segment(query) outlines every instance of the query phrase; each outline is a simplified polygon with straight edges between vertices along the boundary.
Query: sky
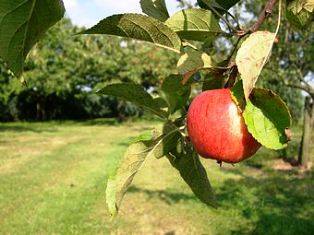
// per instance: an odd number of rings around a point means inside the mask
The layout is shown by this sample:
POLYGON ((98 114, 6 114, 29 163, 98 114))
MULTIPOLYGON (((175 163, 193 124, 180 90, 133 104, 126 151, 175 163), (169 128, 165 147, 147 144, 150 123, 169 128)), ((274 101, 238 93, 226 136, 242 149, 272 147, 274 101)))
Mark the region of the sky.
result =
MULTIPOLYGON (((89 27, 94 25, 104 18, 114 14, 125 13, 141 13, 140 4, 140 0, 64 0, 65 7, 67 11, 66 15, 71 19, 73 23, 80 26, 84 26, 89 27)), ((178 4, 176 0, 166 0, 168 9, 171 14, 178 10, 177 7, 178 4)))

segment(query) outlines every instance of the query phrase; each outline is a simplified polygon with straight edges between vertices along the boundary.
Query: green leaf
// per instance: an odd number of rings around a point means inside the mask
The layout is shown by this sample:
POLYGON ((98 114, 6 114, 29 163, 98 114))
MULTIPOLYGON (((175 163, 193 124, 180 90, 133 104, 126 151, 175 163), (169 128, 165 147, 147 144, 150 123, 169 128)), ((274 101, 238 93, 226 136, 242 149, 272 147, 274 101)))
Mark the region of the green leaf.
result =
POLYGON ((154 133, 151 131, 147 131, 137 136, 130 139, 129 144, 132 144, 140 142, 145 142, 143 143, 147 142, 152 141, 153 138, 154 140, 154 133))
POLYGON ((147 15, 157 19, 161 21, 165 21, 169 18, 169 14, 166 5, 165 0, 141 0, 140 2, 143 13, 147 14, 147 15))
POLYGON ((158 103, 157 104, 161 109, 169 107, 168 106, 168 105, 166 101, 161 97, 156 97, 158 98, 154 98, 154 102, 158 103))
POLYGON ((235 85, 231 90, 232 98, 234 102, 235 102, 242 111, 245 109, 246 102, 243 87, 243 82, 241 79, 240 81, 235 84, 235 85))
POLYGON ((191 88, 190 84, 182 84, 182 78, 184 78, 180 75, 171 75, 164 80, 161 87, 162 96, 166 101, 168 105, 169 109, 168 110, 169 114, 173 114, 176 111, 182 108, 186 105, 189 98, 191 92, 191 88))
POLYGON ((174 51, 179 53, 181 49, 181 41, 177 34, 174 32, 167 26, 158 20, 144 15, 138 14, 120 14, 118 15, 114 15, 104 19, 94 26, 93 27, 82 32, 84 34, 103 34, 120 36, 150 42, 154 44, 174 51))
POLYGON ((120 84, 112 84, 105 87, 99 90, 98 93, 108 95, 114 96, 131 102, 150 111, 155 114, 163 118, 167 116, 165 111, 164 111, 160 109, 160 105, 156 102, 148 92, 146 92, 142 86, 132 83, 122 83, 120 84))
POLYGON ((25 59, 31 49, 39 39, 43 36, 46 31, 63 17, 65 11, 62 0, 0 0, 0 57, 6 62, 10 69, 14 72, 16 76, 20 76, 23 70, 25 59))
POLYGON ((280 97, 269 90, 263 89, 254 89, 250 98, 247 102, 245 110, 243 114, 244 119, 249 131, 259 143, 268 148, 277 150, 286 147, 289 140, 289 137, 286 136, 286 131, 290 128, 291 124, 291 116, 286 104, 282 101, 280 97))
POLYGON ((221 7, 227 10, 228 10, 239 2, 241 0, 216 0, 212 2, 216 2, 216 4, 217 4, 221 7))
POLYGON ((313 11, 314 7, 314 3, 313 1, 305 0, 294 0, 296 1, 292 1, 288 4, 286 14, 287 18, 291 24, 297 28, 301 29, 305 29, 313 22, 314 18, 313 11))
POLYGON ((186 75, 191 76, 198 71, 202 69, 210 69, 214 67, 214 63, 211 57, 207 54, 206 53, 191 49, 181 56, 179 60, 177 65, 179 73, 183 75, 186 75))
POLYGON ((185 182, 186 182, 193 192, 199 199, 201 201, 207 205, 215 207, 217 206, 214 194, 206 172, 201 162, 197 153, 192 150, 189 150, 185 153, 177 153, 173 155, 168 155, 168 158, 173 167, 177 169, 185 182))
POLYGON ((245 97, 247 100, 250 94, 255 86, 259 76, 271 53, 276 34, 266 31, 257 31, 249 36, 243 43, 237 52, 236 61, 237 66, 242 78, 245 97))
POLYGON ((117 214, 118 210, 116 203, 116 180, 114 179, 109 178, 107 182, 106 191, 106 203, 108 207, 108 209, 111 215, 114 216, 117 214))
POLYGON ((292 11, 287 10, 286 15, 287 18, 291 24, 292 25, 298 29, 302 29, 303 30, 308 28, 313 21, 314 17, 313 14, 305 10, 303 10, 299 13, 296 15, 291 12, 292 11))
POLYGON ((295 0, 291 1, 291 0, 287 2, 289 3, 288 4, 287 9, 289 9, 292 13, 296 15, 296 14, 300 13, 303 9, 309 12, 313 12, 314 10, 314 2, 311 0, 295 0))
POLYGON ((114 179, 110 179, 107 184, 106 193, 106 202, 109 210, 112 215, 116 215, 117 214, 124 196, 132 182, 135 176, 143 164, 146 158, 147 154, 147 148, 145 144, 140 142, 141 143, 136 143, 129 146, 120 164, 116 175, 114 179))
POLYGON ((220 71, 219 72, 214 70, 209 73, 205 75, 204 82, 203 81, 202 91, 210 90, 219 89, 223 88, 226 82, 225 79, 220 71))
POLYGON ((200 7, 206 9, 210 10, 209 5, 213 6, 220 14, 224 14, 226 10, 227 11, 232 7, 237 4, 240 0, 197 0, 198 3, 200 7))
POLYGON ((153 156, 156 158, 160 158, 167 155, 170 151, 174 150, 177 146, 177 144, 181 136, 179 128, 175 126, 172 122, 168 121, 170 122, 165 123, 163 129, 163 134, 155 140, 154 139, 154 143, 150 145, 151 147, 150 152, 149 150, 148 156, 153 156))
POLYGON ((164 23, 168 26, 179 35, 181 39, 200 41, 205 41, 213 35, 218 34, 222 32, 217 19, 213 16, 212 12, 207 10, 194 8, 180 11, 176 13, 172 16, 164 23))

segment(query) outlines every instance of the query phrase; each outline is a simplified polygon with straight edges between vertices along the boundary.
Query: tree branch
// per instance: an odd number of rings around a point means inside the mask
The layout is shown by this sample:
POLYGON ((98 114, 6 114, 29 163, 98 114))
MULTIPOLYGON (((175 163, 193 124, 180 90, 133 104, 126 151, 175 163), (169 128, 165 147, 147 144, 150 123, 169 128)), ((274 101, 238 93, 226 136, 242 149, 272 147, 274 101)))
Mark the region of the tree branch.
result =
POLYGON ((311 87, 305 85, 299 84, 300 85, 296 84, 293 84, 285 83, 286 86, 293 88, 299 89, 304 91, 309 94, 312 98, 314 101, 314 89, 311 87))
POLYGON ((271 15, 272 12, 274 7, 277 2, 277 0, 268 0, 268 1, 265 6, 263 10, 260 14, 258 18, 258 19, 255 24, 250 27, 249 32, 254 32, 258 30, 268 16, 271 15))

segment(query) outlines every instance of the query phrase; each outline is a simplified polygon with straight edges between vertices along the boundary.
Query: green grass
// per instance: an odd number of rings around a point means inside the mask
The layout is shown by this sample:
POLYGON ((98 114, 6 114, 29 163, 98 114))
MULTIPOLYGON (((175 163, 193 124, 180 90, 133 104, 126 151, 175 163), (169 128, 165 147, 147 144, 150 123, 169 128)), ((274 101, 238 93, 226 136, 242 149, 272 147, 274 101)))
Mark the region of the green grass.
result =
MULTIPOLYGON (((131 187, 123 203, 120 216, 116 220, 111 219, 105 205, 105 189, 107 177, 114 172, 130 138, 144 131, 159 125, 159 123, 144 121, 119 125, 111 120, 95 120, 97 121, 79 122, 18 123, 0 124, 0 234, 166 234, 269 234, 299 235, 306 234, 314 234, 314 189, 313 172, 302 172, 297 169, 283 170, 286 165, 277 157, 277 153, 263 149, 252 159, 235 166, 225 165, 221 168, 213 161, 204 161, 220 205, 218 209, 208 208, 198 201, 166 160, 149 159, 131 187)), ((300 134, 296 130, 297 134, 291 146, 296 146, 300 134)), ((289 149, 288 154, 295 155, 296 149, 289 149)))

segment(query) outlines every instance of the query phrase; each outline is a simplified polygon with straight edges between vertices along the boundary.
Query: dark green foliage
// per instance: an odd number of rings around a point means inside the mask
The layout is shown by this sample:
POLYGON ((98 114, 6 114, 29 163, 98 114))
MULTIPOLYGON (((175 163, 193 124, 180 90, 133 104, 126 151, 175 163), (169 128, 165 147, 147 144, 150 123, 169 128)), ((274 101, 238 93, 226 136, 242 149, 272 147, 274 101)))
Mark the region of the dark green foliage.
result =
POLYGON ((189 186, 193 192, 199 199, 201 201, 207 205, 215 207, 217 206, 211 185, 208 178, 206 171, 202 164, 198 155, 191 147, 190 145, 186 146, 183 145, 180 152, 176 151, 173 151, 173 154, 168 155, 168 158, 172 166, 178 170, 180 174, 183 179, 189 186))
POLYGON ((240 1, 238 0, 197 0, 198 5, 202 8, 206 9, 210 9, 209 5, 213 7, 215 9, 221 14, 223 14, 240 1))
POLYGON ((169 108, 168 111, 169 114, 173 114, 175 111, 179 110, 186 105, 191 93, 191 88, 190 84, 182 84, 182 78, 184 78, 180 75, 171 75, 164 80, 162 85, 161 88, 161 95, 165 100, 167 103, 169 108))
POLYGON ((61 20, 65 12, 63 2, 59 0, 16 0, 2 0, 0 3, 0 57, 6 61, 10 69, 18 76, 22 74, 25 59, 30 50, 35 44, 44 34, 48 29, 60 20, 61 20))
POLYGON ((167 20, 168 17, 169 19, 169 14, 166 5, 165 0, 140 0, 141 7, 143 12, 144 13, 161 21, 163 21, 167 20))
POLYGON ((313 10, 313 3, 314 2, 310 3, 310 0, 305 1, 293 0, 288 0, 287 3, 286 16, 288 20, 296 29, 300 29, 304 30, 308 28, 312 23, 314 19, 313 10))
POLYGON ((140 116, 144 113, 142 109, 128 102, 118 100, 112 97, 96 95, 94 91, 108 83, 120 81, 125 82, 136 82, 149 89, 158 85, 165 76, 170 73, 176 63, 174 53, 161 49, 156 49, 145 44, 140 44, 129 41, 111 37, 95 36, 72 36, 80 30, 72 25, 70 21, 65 19, 50 30, 47 34, 31 52, 25 66, 23 77, 28 86, 23 86, 18 79, 13 79, 12 74, 5 69, 2 62, 0 68, 0 120, 5 121, 11 120, 60 119, 80 119, 104 117, 119 117, 120 121, 130 116, 140 116))
POLYGON ((161 110, 160 106, 159 105, 148 92, 144 90, 144 88, 140 85, 132 83, 121 83, 117 84, 112 84, 105 87, 99 90, 98 93, 112 96, 120 98, 124 100, 129 101, 143 108, 144 108, 160 117, 164 118, 167 116, 166 115, 165 111, 161 110))

